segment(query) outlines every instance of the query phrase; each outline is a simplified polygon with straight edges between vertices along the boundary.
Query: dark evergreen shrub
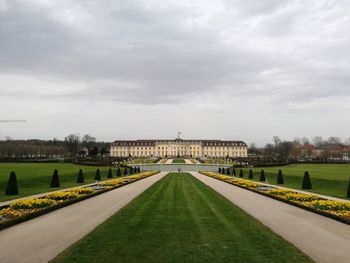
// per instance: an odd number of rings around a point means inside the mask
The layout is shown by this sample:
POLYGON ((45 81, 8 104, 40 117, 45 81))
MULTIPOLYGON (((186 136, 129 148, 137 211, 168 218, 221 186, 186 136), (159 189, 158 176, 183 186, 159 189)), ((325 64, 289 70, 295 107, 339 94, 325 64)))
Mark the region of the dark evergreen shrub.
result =
POLYGON ((226 171, 226 175, 230 175, 230 168, 227 168, 226 171))
POLYGON ((350 198, 350 177, 349 180, 347 192, 347 197, 350 198))
POLYGON ((59 177, 57 169, 55 169, 53 173, 51 182, 50 187, 54 188, 55 187, 60 187, 60 184, 59 177))
POLYGON ((135 165, 134 170, 134 174, 137 173, 137 167, 135 165))
POLYGON ((119 167, 117 169, 116 176, 119 177, 121 176, 121 171, 119 167))
POLYGON ((234 167, 232 172, 233 176, 236 176, 236 171, 234 167))
POLYGON ((112 170, 113 169, 109 168, 107 178, 113 178, 112 170))
POLYGON ((127 175, 128 174, 128 170, 126 166, 124 170, 124 175, 127 175))
POLYGON ((134 170, 133 170, 132 166, 129 170, 129 174, 132 175, 134 170))
POLYGON ((96 181, 100 181, 101 180, 101 176, 100 171, 99 169, 96 170, 95 179, 96 181))
POLYGON ((141 172, 140 165, 138 168, 138 173, 140 173, 141 172))
POLYGON ((278 171, 277 180, 277 184, 284 184, 284 179, 283 174, 280 168, 278 171))
POLYGON ((244 177, 243 171, 244 170, 240 169, 239 177, 244 177))
POLYGON ((308 171, 305 171, 302 185, 302 189, 312 189, 311 179, 308 171))
POLYGON ((266 180, 265 174, 263 168, 260 173, 260 176, 259 180, 263 182, 267 181, 266 180))
POLYGON ((249 172, 249 176, 248 177, 249 179, 253 179, 254 177, 254 175, 252 169, 250 169, 249 172))
POLYGON ((8 195, 17 195, 18 193, 18 189, 17 180, 15 172, 11 172, 9 178, 7 185, 5 194, 8 195))
POLYGON ((222 173, 221 168, 220 166, 218 169, 218 173, 222 174, 220 173, 222 173))
POLYGON ((77 183, 84 183, 84 178, 82 169, 80 169, 78 175, 77 179, 77 183))

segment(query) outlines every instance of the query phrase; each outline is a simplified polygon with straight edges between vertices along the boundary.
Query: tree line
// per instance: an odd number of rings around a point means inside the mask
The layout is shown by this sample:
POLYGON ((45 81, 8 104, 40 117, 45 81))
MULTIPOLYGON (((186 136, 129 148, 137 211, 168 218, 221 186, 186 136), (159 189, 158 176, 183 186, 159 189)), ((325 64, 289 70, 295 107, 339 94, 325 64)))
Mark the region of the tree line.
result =
POLYGON ((0 159, 40 159, 44 158, 46 159, 65 158, 77 156, 105 156, 109 154, 110 143, 104 142, 98 142, 95 137, 93 137, 87 134, 81 137, 79 134, 69 134, 63 139, 41 140, 37 139, 19 140, 11 139, 13 138, 7 136, 4 140, 0 140, 0 159))
POLYGON ((311 141, 306 137, 300 138, 296 138, 292 141, 281 140, 279 136, 273 136, 272 143, 268 143, 262 148, 257 148, 253 142, 248 149, 248 153, 252 156, 258 157, 260 158, 273 160, 281 162, 286 162, 292 159, 304 158, 306 157, 310 158, 312 150, 317 148, 322 150, 319 155, 319 158, 327 160, 332 158, 334 159, 338 158, 342 158, 344 152, 336 148, 337 144, 341 146, 340 149, 348 149, 348 153, 350 157, 350 138, 344 141, 343 141, 338 137, 334 136, 324 139, 320 136, 315 136, 311 141), (333 149, 328 146, 334 146, 333 149))

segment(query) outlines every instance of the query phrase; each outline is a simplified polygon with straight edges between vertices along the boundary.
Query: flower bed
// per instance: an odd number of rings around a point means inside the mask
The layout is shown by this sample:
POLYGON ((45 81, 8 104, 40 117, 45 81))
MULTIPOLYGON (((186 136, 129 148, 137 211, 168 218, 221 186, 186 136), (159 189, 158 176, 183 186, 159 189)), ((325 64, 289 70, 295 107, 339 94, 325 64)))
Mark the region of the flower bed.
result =
POLYGON ((243 179, 239 179, 231 176, 228 176, 212 172, 202 171, 200 173, 207 176, 250 190, 273 198, 305 209, 334 219, 340 221, 344 223, 350 224, 350 202, 333 200, 323 198, 315 194, 309 193, 302 193, 295 191, 292 189, 282 189, 272 186, 268 186, 268 187, 264 184, 243 179))
POLYGON ((18 200, 10 203, 10 204, 0 208, 0 230, 10 226, 41 215, 54 210, 80 201, 105 192, 125 185, 159 173, 156 171, 150 171, 115 179, 104 181, 88 187, 74 188, 66 190, 49 193, 42 197, 38 198, 18 200))

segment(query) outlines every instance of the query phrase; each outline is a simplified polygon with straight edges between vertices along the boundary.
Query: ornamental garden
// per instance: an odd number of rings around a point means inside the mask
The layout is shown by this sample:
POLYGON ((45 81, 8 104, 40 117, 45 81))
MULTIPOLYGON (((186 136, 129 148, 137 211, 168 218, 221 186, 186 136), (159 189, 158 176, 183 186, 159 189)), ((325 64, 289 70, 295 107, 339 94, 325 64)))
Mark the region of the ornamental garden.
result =
MULTIPOLYGON (((309 257, 238 207, 188 173, 177 171, 163 173, 163 177, 129 204, 82 239, 65 250, 56 257, 52 262, 105 262, 109 261, 128 262, 138 262, 142 256, 144 262, 167 262, 185 262, 189 261, 206 262, 313 262, 309 257)), ((161 171, 143 171, 142 166, 135 163, 130 164, 126 163, 119 167, 92 166, 68 164, 18 164, 4 163, 0 164, 0 201, 0 234, 5 229, 54 211, 97 196, 157 175, 161 171)), ((213 178, 244 190, 256 193, 344 224, 350 224, 350 166, 345 164, 340 165, 332 164, 291 165, 278 167, 249 168, 218 164, 216 172, 200 171, 201 176, 213 178)), ((199 165, 195 159, 160 159, 159 165, 175 164, 182 165, 199 165)))

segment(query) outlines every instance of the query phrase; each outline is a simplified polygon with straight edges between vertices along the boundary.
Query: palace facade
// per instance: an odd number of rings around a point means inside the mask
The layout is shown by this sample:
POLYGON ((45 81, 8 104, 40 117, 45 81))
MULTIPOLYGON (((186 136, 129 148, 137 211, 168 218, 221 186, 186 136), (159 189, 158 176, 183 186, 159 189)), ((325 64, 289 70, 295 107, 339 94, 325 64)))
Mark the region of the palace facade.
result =
POLYGON ((110 154, 114 157, 147 157, 166 158, 177 157, 200 158, 210 158, 241 157, 247 157, 247 144, 242 141, 203 140, 186 140, 179 138, 171 140, 120 140, 112 142, 110 154))

